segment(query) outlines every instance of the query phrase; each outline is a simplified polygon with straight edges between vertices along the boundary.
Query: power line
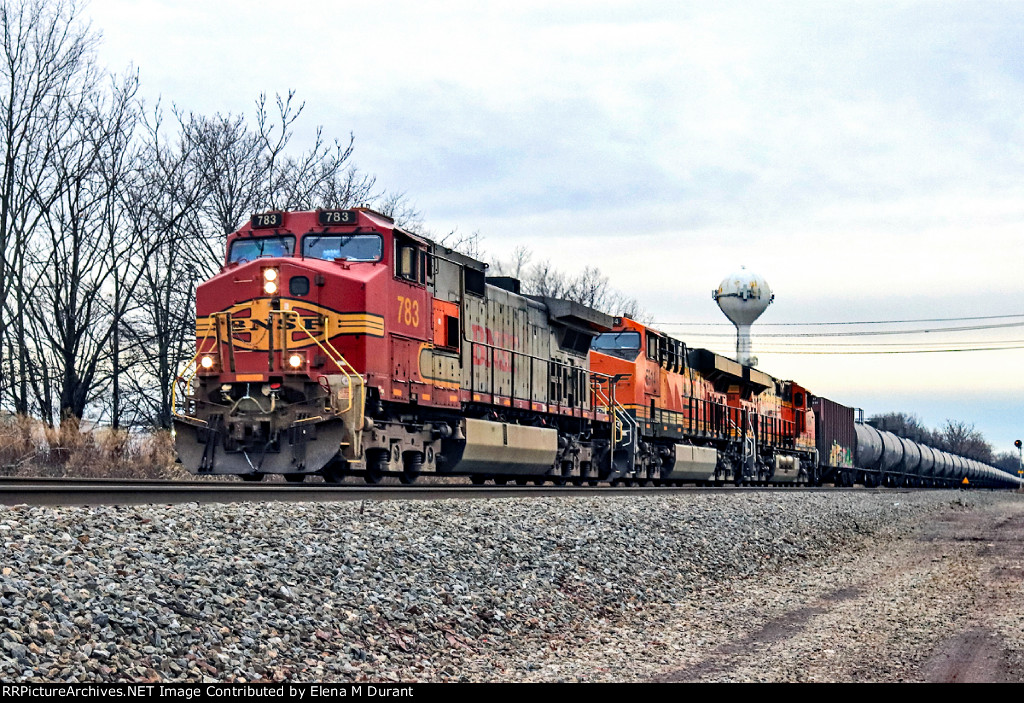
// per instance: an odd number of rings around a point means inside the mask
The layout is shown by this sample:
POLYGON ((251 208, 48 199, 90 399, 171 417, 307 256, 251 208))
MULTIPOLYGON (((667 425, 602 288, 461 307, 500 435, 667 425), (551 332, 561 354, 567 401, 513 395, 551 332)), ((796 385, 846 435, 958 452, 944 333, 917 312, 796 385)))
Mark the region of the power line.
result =
MULTIPOLYGON (((905 330, 879 330, 855 332, 788 333, 760 334, 756 335, 757 338, 820 338, 895 335, 924 334, 947 332, 957 332, 1024 327, 1024 322, 1010 323, 937 328, 929 328, 905 330)), ((727 333, 688 333, 682 333, 689 337, 720 337, 729 338, 734 336, 727 333)))
POLYGON ((838 350, 824 351, 770 351, 766 350, 759 352, 766 354, 805 355, 863 355, 886 354, 912 354, 935 353, 970 352, 983 351, 994 351, 1024 349, 1024 345, 1013 346, 966 348, 928 349, 912 350, 864 350, 842 351, 838 350))
MULTIPOLYGON (((938 341, 918 342, 813 342, 772 342, 762 347, 766 349, 774 349, 778 347, 829 347, 834 348, 838 346, 845 347, 857 347, 861 346, 868 347, 922 347, 948 344, 946 341, 938 341)), ((1024 344, 1024 339, 1016 340, 980 340, 975 342, 965 341, 961 344, 986 344, 990 345, 1001 344, 1024 344)), ((763 345, 758 345, 759 350, 763 345)))
MULTIPOLYGON (((773 323, 757 323, 761 327, 808 326, 874 325, 885 324, 900 324, 930 322, 953 322, 983 320, 1015 318, 1022 318, 1024 314, 1007 314, 1001 315, 940 318, 928 318, 897 320, 840 321, 809 322, 773 323)), ((652 326, 733 326, 728 322, 653 322, 652 326)))

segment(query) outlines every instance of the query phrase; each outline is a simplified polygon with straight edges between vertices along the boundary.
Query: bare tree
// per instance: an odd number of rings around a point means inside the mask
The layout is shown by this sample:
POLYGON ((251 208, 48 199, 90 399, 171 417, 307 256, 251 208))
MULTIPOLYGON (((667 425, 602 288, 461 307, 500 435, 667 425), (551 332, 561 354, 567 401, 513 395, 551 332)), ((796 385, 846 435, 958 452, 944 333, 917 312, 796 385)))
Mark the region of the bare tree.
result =
POLYGON ((611 287, 608 277, 594 266, 586 266, 581 273, 571 276, 556 267, 550 260, 531 264, 532 252, 526 247, 521 245, 516 247, 510 260, 494 262, 494 268, 497 273, 514 277, 520 280, 524 294, 550 297, 571 300, 614 315, 627 317, 644 322, 650 322, 649 317, 636 300, 611 287))
POLYGON ((992 461, 993 465, 1011 474, 1016 475, 1021 470, 1020 457, 1016 452, 1004 452, 995 456, 992 461))
POLYGON ((888 412, 870 417, 866 423, 880 430, 890 432, 904 438, 923 443, 930 444, 934 442, 933 433, 923 423, 917 415, 900 412, 888 412))
POLYGON ((947 418, 946 425, 940 430, 941 448, 951 453, 970 458, 986 463, 991 463, 993 456, 992 448, 985 439, 982 433, 976 430, 973 424, 947 418))
POLYGON ((29 360, 26 345, 25 308, 28 297, 24 282, 31 238, 43 215, 60 192, 53 173, 57 147, 73 125, 68 119, 69 107, 84 92, 89 91, 97 78, 92 54, 99 37, 81 20, 75 2, 36 0, 0 3, 0 184, 0 336, 4 340, 1 367, 7 369, 1 388, 16 411, 24 413, 29 409, 29 360))
POLYGON ((52 369, 53 377, 28 376, 43 417, 52 422, 70 417, 81 418, 101 377, 109 379, 111 337, 118 324, 125 297, 121 287, 127 285, 129 295, 135 281, 121 264, 126 248, 116 227, 119 192, 127 165, 124 158, 135 124, 134 97, 138 84, 134 74, 107 91, 96 86, 80 96, 80 102, 70 106, 64 118, 72 126, 54 147, 54 185, 56 196, 44 210, 38 233, 41 254, 23 284, 30 285, 33 292, 25 308, 26 316, 33 324, 34 368, 52 369), (56 407, 49 385, 57 385, 56 407), (119 299, 114 307, 110 303, 114 294, 119 299))
POLYGON ((194 311, 196 286, 216 270, 219 262, 201 225, 199 212, 209 193, 208 182, 202 169, 203 158, 197 158, 197 146, 187 129, 169 137, 165 133, 162 113, 158 105, 144 122, 145 144, 138 161, 136 175, 126 195, 127 218, 133 231, 153 243, 147 255, 140 258, 140 278, 135 297, 139 304, 129 325, 122 326, 122 334, 128 341, 132 358, 130 371, 125 377, 136 414, 152 426, 170 427, 172 411, 171 393, 178 369, 191 355, 195 340, 194 311))

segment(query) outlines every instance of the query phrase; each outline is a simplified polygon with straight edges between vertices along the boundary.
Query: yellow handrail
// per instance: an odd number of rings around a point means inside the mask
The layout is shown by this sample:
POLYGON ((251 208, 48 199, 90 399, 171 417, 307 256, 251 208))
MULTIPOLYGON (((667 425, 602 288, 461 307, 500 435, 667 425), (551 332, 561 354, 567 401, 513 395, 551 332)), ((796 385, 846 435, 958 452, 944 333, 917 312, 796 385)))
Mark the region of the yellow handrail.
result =
MULTIPOLYGON (((177 412, 177 384, 183 381, 186 389, 188 388, 198 371, 199 366, 197 362, 201 355, 213 350, 205 348, 199 348, 197 352, 176 377, 171 389, 171 399, 172 415, 179 417, 189 417, 183 413, 177 412), (186 380, 181 377, 193 366, 192 372, 186 380)), ((211 339, 216 343, 216 336, 212 336, 208 334, 201 339, 204 342, 211 339)))
MULTIPOLYGON (((361 379, 361 375, 329 341, 328 320, 324 319, 324 334, 326 345, 309 332, 303 325, 297 323, 296 328, 307 335, 328 357, 348 380, 350 389, 354 387, 354 377, 361 379)), ((292 310, 272 310, 271 315, 278 314, 285 318, 284 323, 289 316, 294 316, 298 322, 301 318, 298 313, 292 310)), ((352 393, 348 394, 348 404, 340 414, 346 413, 352 408, 353 398, 352 393)), ((282 324, 284 331, 284 340, 283 349, 287 349, 288 332, 286 324, 282 324)), ((359 423, 362 424, 362 416, 359 423)))

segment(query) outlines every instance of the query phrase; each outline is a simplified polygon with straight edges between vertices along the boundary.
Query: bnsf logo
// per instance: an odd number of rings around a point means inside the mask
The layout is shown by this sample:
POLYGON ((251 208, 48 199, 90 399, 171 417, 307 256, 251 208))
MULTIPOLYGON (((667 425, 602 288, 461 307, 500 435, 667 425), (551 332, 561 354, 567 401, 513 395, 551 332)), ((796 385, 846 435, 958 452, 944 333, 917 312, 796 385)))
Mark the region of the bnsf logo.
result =
POLYGON ((518 349, 520 339, 516 336, 502 332, 496 332, 478 325, 473 325, 471 329, 473 341, 484 344, 473 344, 473 365, 491 368, 492 363, 497 370, 507 372, 512 370, 512 353, 499 351, 492 348, 518 349))
MULTIPOLYGON (((267 350, 273 342, 275 348, 286 341, 289 347, 299 348, 342 335, 364 335, 370 337, 384 337, 384 317, 366 312, 339 312, 310 303, 295 306, 290 309, 294 314, 283 315, 275 312, 265 301, 259 300, 238 304, 218 315, 230 314, 232 343, 236 348, 252 350, 267 350)), ((197 337, 202 340, 217 336, 217 325, 215 316, 198 318, 196 326, 197 337)))
MULTIPOLYGON (((300 316, 301 326, 297 324, 294 317, 289 317, 286 323, 279 317, 273 320, 273 324, 277 330, 285 329, 290 330, 302 329, 314 335, 321 334, 324 330, 324 320, 320 317, 300 316)), ((272 323, 268 320, 232 318, 232 333, 239 333, 250 332, 270 329, 272 323)))

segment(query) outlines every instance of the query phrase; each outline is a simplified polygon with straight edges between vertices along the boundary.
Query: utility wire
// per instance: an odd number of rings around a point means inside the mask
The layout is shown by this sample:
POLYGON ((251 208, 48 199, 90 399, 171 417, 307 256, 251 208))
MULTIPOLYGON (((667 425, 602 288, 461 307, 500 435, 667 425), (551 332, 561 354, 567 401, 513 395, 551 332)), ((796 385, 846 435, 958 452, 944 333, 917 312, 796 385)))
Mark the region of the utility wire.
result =
POLYGON ((993 351, 1024 349, 1024 345, 1017 346, 968 348, 925 349, 915 350, 867 350, 841 351, 837 350, 827 351, 775 351, 763 350, 758 352, 764 354, 801 355, 864 355, 887 354, 913 354, 993 351))
MULTIPOLYGON (((945 332, 958 332, 993 329, 1024 327, 1024 322, 1013 322, 1000 324, 918 329, 904 330, 881 330, 854 332, 788 333, 779 333, 757 334, 757 338, 807 338, 840 337, 874 336, 891 335, 930 334, 945 332)), ((680 333, 688 337, 732 337, 733 335, 726 333, 688 333, 680 333)))
MULTIPOLYGON (((1024 314, 1009 314, 1005 315, 999 315, 964 317, 938 318, 929 318, 898 320, 842 321, 775 323, 758 323, 758 327, 797 326, 824 326, 898 324, 929 322, 952 322, 1015 318, 1022 318, 1024 314)), ((654 322, 652 326, 732 326, 731 322, 654 322)))
MULTIPOLYGON (((832 348, 841 347, 931 347, 938 345, 948 345, 946 341, 932 341, 928 342, 794 342, 790 343, 784 342, 772 342, 762 346, 766 349, 774 349, 780 347, 828 347, 832 348)), ((960 342, 965 345, 974 344, 1002 345, 1007 344, 1019 344, 1024 345, 1024 339, 1016 340, 980 340, 975 342, 967 341, 960 342)))

